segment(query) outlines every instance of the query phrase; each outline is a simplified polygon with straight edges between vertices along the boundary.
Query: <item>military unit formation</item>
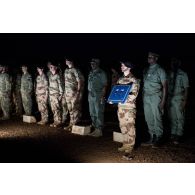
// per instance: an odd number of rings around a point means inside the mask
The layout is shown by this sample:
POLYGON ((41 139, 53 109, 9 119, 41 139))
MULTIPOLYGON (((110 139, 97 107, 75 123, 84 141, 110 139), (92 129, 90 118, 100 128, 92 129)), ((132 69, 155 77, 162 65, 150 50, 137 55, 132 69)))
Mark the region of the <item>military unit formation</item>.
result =
MULTIPOLYGON (((86 81, 81 71, 75 66, 74 59, 70 58, 66 58, 65 63, 67 67, 63 73, 58 70, 57 64, 50 61, 47 62, 47 70, 42 66, 37 65, 37 76, 34 82, 26 64, 21 65, 22 75, 18 70, 14 76, 9 76, 7 66, 0 65, 0 103, 2 114, 1 120, 6 120, 10 119, 12 105, 14 105, 16 114, 19 116, 32 117, 33 102, 32 99, 33 92, 36 96, 36 100, 41 117, 37 124, 42 125, 48 124, 52 127, 62 127, 67 131, 71 131, 74 126, 79 125, 82 114, 82 101, 84 90, 84 86, 87 86, 88 92, 88 97, 89 111, 92 123, 90 127, 89 136, 97 137, 101 137, 104 124, 105 98, 108 88, 108 78, 106 73, 100 66, 101 62, 100 59, 94 58, 90 60, 91 70, 88 76, 88 81, 86 81), (49 116, 49 109, 53 114, 53 123, 50 123, 49 116), (68 118, 68 114, 70 119, 69 124, 65 126, 68 118)), ((123 158, 129 160, 135 145, 136 133, 135 125, 136 113, 136 99, 138 94, 142 89, 144 112, 150 139, 142 145, 149 146, 158 147, 162 144, 163 126, 162 115, 163 117, 165 106, 168 110, 168 117, 170 122, 171 132, 171 140, 174 144, 178 144, 183 134, 184 130, 185 109, 187 100, 189 83, 187 74, 181 68, 181 60, 172 57, 169 71, 167 73, 158 63, 159 55, 149 51, 148 58, 148 62, 149 66, 143 71, 143 88, 140 90, 140 80, 133 75, 132 70, 137 67, 129 61, 120 61, 121 67, 122 77, 113 67, 112 72, 112 86, 119 85, 131 85, 131 90, 124 103, 118 103, 118 113, 119 125, 121 130, 122 140, 122 145, 118 150, 123 154, 123 158)))

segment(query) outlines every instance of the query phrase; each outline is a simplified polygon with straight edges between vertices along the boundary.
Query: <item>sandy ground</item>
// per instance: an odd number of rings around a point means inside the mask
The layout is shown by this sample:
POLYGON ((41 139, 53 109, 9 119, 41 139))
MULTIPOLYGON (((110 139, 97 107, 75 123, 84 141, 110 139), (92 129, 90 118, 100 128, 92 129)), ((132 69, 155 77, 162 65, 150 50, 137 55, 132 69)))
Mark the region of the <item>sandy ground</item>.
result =
POLYGON ((35 124, 31 124, 23 123, 21 119, 15 119, 0 122, 0 140, 1 152, 0 161, 3 162, 67 162, 76 163, 80 162, 85 163, 107 163, 105 162, 114 163, 151 163, 155 162, 166 163, 190 163, 195 162, 195 137, 191 135, 186 138, 180 145, 176 145, 166 142, 161 148, 144 147, 139 144, 133 153, 133 159, 130 161, 126 161, 122 159, 122 154, 117 151, 117 148, 122 144, 115 142, 113 142, 112 137, 113 130, 119 130, 116 126, 117 122, 107 122, 104 131, 104 136, 99 138, 92 138, 94 137, 76 135, 65 131, 61 128, 53 128, 48 125, 42 126, 35 124))

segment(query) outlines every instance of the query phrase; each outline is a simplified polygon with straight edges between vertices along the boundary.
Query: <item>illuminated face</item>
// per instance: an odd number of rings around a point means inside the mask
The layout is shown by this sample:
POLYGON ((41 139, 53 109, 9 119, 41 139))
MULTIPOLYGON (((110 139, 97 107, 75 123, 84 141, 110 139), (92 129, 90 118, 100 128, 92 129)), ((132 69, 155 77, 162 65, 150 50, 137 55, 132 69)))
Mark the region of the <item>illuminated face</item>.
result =
POLYGON ((72 61, 66 60, 65 62, 68 67, 71 68, 73 67, 73 62, 72 61))
POLYGON ((128 70, 130 70, 130 68, 125 66, 125 64, 123 63, 121 63, 121 71, 124 72, 128 70))
POLYGON ((26 66, 22 66, 22 72, 25 73, 27 72, 27 67, 26 66))
POLYGON ((152 55, 148 55, 148 63, 151 64, 155 64, 157 60, 157 57, 156 57, 152 55))
POLYGON ((49 68, 51 72, 55 72, 57 69, 57 67, 51 64, 50 64, 49 68))
POLYGON ((37 71, 39 75, 42 75, 43 73, 43 69, 39 68, 37 68, 37 71))

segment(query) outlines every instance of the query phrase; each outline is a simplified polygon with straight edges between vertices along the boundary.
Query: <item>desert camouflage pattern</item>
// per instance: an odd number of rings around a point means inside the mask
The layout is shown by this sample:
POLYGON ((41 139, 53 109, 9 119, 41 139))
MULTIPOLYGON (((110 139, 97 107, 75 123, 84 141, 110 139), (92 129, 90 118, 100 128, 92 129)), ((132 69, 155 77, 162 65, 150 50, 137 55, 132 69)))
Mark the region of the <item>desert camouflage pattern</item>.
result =
POLYGON ((123 135, 124 141, 123 139, 123 144, 127 144, 131 147, 133 147, 135 143, 136 133, 135 125, 136 111, 136 99, 139 91, 140 85, 140 81, 137 79, 130 73, 129 75, 121 77, 118 81, 117 83, 120 84, 128 85, 128 84, 132 83, 132 89, 130 93, 127 98, 126 102, 123 104, 118 104, 118 116, 120 128, 123 135))
POLYGON ((62 82, 61 84, 61 79, 58 73, 54 74, 50 74, 49 77, 49 98, 51 107, 53 114, 54 119, 54 123, 59 124, 62 122, 61 109, 61 101, 63 93, 62 82))
POLYGON ((21 78, 21 90, 22 102, 25 113, 25 115, 30 116, 32 115, 32 99, 33 85, 32 78, 30 74, 28 73, 24 74, 23 74, 21 78))
POLYGON ((81 115, 81 105, 84 89, 84 77, 80 70, 76 68, 67 68, 65 71, 64 75, 65 85, 64 95, 69 113, 70 115, 70 124, 74 125, 75 124, 80 121, 81 115), (78 88, 80 85, 80 89, 78 88))
POLYGON ((48 80, 44 73, 43 75, 38 75, 36 79, 36 88, 35 86, 36 100, 38 105, 38 109, 41 114, 41 121, 46 122, 44 123, 48 122, 48 109, 47 105, 48 101, 48 80))
POLYGON ((15 113, 17 116, 21 116, 23 111, 22 106, 22 100, 21 93, 20 88, 21 90, 21 75, 19 74, 17 74, 12 83, 13 87, 13 91, 12 95, 13 99, 13 103, 15 106, 15 113))
POLYGON ((11 98, 11 85, 10 76, 6 73, 0 73, 0 105, 3 112, 3 116, 2 119, 9 119, 10 117, 11 98))

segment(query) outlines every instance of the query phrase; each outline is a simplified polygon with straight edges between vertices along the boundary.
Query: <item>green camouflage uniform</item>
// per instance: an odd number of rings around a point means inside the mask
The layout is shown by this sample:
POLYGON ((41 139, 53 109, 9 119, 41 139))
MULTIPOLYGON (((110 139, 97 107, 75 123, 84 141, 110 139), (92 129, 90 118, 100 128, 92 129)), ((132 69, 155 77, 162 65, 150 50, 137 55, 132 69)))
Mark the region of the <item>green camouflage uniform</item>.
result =
POLYGON ((45 74, 41 74, 43 75, 38 75, 36 79, 36 89, 35 87, 36 94, 36 98, 38 106, 38 108, 41 114, 41 121, 45 122, 46 124, 48 121, 48 109, 47 105, 48 101, 48 80, 45 74))
POLYGON ((54 123, 59 124, 61 124, 62 120, 61 113, 61 99, 63 94, 63 90, 61 81, 60 77, 58 73, 54 74, 53 76, 52 72, 50 75, 49 73, 49 96, 51 108, 54 116, 54 123))
POLYGON ((166 74, 164 70, 158 64, 154 64, 149 66, 148 69, 144 70, 143 81, 144 79, 143 94, 144 112, 146 121, 148 126, 150 136, 151 136, 152 139, 155 134, 157 139, 158 139, 162 136, 163 132, 162 117, 162 111, 159 106, 162 99, 162 91, 163 85, 162 85, 166 80, 166 74))
POLYGON ((32 115, 32 99, 33 85, 32 78, 30 74, 28 73, 24 74, 23 74, 21 78, 21 90, 20 88, 22 98, 22 102, 25 113, 25 115, 30 116, 32 115))
POLYGON ((183 135, 184 127, 184 117, 185 111, 181 109, 181 105, 184 100, 184 90, 189 87, 189 82, 188 77, 186 73, 180 69, 178 69, 178 70, 175 77, 175 82, 174 79, 174 74, 171 70, 168 75, 168 99, 167 103, 168 109, 168 115, 170 120, 171 126, 171 134, 175 136, 181 136, 183 135))
POLYGON ((80 70, 75 68, 67 68, 64 73, 65 85, 64 95, 68 109, 70 116, 70 123, 71 125, 75 125, 80 120, 81 116, 82 99, 84 90, 84 77, 80 70), (81 86, 80 91, 78 91, 78 84, 81 86), (75 96, 77 95, 78 92, 78 95, 76 99, 75 96))
POLYGON ((121 131, 123 135, 124 141, 123 139, 123 144, 128 144, 132 149, 135 143, 136 131, 135 127, 136 109, 136 98, 138 94, 140 86, 140 81, 137 79, 130 73, 129 75, 121 77, 118 81, 117 83, 121 85, 122 84, 127 85, 131 83, 132 83, 132 89, 130 93, 127 98, 126 102, 123 104, 118 104, 118 117, 121 131))
POLYGON ((0 73, 0 102, 1 108, 3 112, 3 118, 1 119, 9 119, 10 117, 11 98, 11 85, 10 76, 6 73, 0 73))
POLYGON ((95 128, 96 129, 102 130, 102 129, 104 125, 104 117, 105 101, 101 102, 102 92, 103 88, 107 85, 107 77, 106 72, 99 68, 95 70, 93 70, 89 73, 88 80, 88 93, 89 109, 92 122, 92 124, 95 128))

